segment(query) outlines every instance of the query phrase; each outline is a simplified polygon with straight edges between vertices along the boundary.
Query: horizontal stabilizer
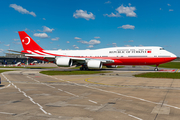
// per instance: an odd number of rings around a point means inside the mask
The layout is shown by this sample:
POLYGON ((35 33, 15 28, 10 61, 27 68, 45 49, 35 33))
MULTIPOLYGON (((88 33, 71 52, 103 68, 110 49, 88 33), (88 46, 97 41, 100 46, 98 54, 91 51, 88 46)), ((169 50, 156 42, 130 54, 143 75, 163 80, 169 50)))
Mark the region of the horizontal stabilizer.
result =
POLYGON ((27 54, 28 53, 18 51, 10 50, 7 51, 14 52, 23 54, 27 54))

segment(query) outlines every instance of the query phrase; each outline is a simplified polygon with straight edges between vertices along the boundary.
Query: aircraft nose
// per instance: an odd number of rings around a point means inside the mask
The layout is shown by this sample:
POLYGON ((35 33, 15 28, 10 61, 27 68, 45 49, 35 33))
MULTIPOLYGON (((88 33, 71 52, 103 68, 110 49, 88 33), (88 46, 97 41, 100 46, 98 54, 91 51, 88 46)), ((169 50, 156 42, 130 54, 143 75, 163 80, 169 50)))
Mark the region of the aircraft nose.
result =
POLYGON ((175 54, 171 53, 171 57, 173 57, 177 58, 177 56, 175 54))

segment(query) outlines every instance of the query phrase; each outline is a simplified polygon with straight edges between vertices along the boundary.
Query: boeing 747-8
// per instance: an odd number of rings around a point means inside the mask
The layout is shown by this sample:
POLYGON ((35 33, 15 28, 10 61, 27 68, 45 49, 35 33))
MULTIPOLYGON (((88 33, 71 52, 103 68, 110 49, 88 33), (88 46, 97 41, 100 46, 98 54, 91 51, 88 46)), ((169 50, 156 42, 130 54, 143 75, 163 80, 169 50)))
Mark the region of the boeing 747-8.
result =
POLYGON ((101 69, 103 65, 105 66, 126 65, 156 65, 155 71, 156 70, 157 71, 158 70, 157 66, 160 64, 164 63, 169 62, 177 58, 177 56, 161 47, 154 46, 150 47, 115 47, 107 48, 92 50, 45 50, 40 47, 27 33, 23 31, 18 31, 24 50, 20 52, 26 55, 25 56, 34 58, 46 61, 55 62, 56 65, 59 66, 67 67, 75 65, 82 65, 81 70, 94 69, 101 69))

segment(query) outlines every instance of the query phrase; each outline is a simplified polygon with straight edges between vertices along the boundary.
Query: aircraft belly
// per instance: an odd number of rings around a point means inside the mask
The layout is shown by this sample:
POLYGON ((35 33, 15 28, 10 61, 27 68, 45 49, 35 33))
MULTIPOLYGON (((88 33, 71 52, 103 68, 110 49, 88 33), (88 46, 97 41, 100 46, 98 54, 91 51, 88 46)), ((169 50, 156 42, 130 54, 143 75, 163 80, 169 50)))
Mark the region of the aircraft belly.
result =
POLYGON ((137 57, 132 58, 126 57, 127 58, 123 57, 125 58, 119 58, 119 60, 114 60, 114 63, 106 64, 104 65, 149 65, 160 64, 172 61, 173 60, 177 58, 175 57, 154 57, 148 58, 150 57, 142 58, 135 58, 137 57))

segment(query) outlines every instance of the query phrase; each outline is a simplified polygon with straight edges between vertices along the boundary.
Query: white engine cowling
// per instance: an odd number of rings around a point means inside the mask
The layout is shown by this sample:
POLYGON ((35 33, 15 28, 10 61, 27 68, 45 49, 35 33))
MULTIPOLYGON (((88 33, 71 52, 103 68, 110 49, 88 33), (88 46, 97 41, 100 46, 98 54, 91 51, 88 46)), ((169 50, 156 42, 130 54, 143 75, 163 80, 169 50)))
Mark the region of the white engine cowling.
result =
POLYGON ((89 62, 88 60, 87 67, 90 69, 101 69, 102 68, 102 64, 101 61, 95 60, 90 60, 89 62))
POLYGON ((56 65, 62 67, 68 67, 72 66, 72 60, 70 58, 66 57, 57 57, 56 60, 56 65))

